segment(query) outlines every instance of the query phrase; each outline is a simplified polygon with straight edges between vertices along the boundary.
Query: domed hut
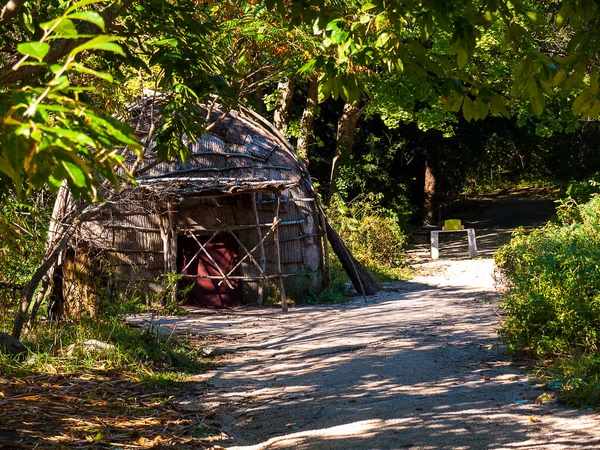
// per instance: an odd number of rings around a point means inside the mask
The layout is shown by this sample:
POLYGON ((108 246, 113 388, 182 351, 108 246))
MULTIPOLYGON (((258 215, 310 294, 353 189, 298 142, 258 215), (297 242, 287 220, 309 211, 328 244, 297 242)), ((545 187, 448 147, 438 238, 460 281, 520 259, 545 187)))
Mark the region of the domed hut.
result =
MULTIPOLYGON (((156 99, 149 99, 131 107, 131 123, 136 129, 136 134, 147 150, 140 160, 131 154, 125 165, 134 172, 137 184, 118 192, 107 192, 108 201, 98 212, 79 224, 75 237, 62 255, 54 272, 54 297, 71 311, 95 310, 100 292, 111 298, 115 293, 142 294, 164 292, 170 280, 164 274, 175 273, 182 275, 177 288, 187 286, 185 302, 189 305, 230 308, 245 304, 262 304, 265 298, 281 299, 283 309, 287 309, 286 295, 292 298, 318 292, 328 280, 327 236, 334 237, 332 244, 360 292, 373 293, 363 288, 360 279, 370 278, 349 253, 327 222, 304 164, 277 129, 256 113, 243 109, 225 112, 216 107, 198 109, 208 120, 207 132, 195 141, 181 137, 190 153, 186 161, 160 161, 156 156, 153 131, 162 121, 156 99)), ((54 212, 59 216, 75 205, 60 195, 54 212)))
POLYGON ((186 296, 189 305, 221 307, 234 307, 243 304, 262 304, 266 295, 284 298, 322 289, 326 267, 324 256, 324 218, 318 207, 315 193, 303 163, 277 131, 264 119, 248 110, 223 112, 215 107, 209 113, 204 109, 200 111, 209 117, 209 131, 194 142, 181 138, 191 154, 186 161, 159 161, 153 149, 152 130, 160 116, 159 109, 149 100, 130 109, 138 138, 149 148, 141 161, 128 161, 129 168, 137 164, 135 177, 137 185, 113 196, 109 205, 79 227, 76 237, 63 259, 61 272, 64 293, 72 292, 81 297, 83 291, 98 290, 98 274, 102 274, 102 284, 117 292, 160 291, 165 283, 158 282, 162 274, 175 272, 183 276, 183 284, 193 285, 186 296), (95 274, 93 282, 86 282, 80 274, 95 274))

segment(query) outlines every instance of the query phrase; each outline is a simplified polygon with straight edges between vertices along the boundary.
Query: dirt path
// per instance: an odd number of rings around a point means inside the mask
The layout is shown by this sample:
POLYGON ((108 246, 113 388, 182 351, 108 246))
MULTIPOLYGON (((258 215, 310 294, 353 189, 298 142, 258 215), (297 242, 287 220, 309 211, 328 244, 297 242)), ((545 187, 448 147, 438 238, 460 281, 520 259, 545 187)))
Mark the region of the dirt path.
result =
POLYGON ((536 405, 536 400, 544 391, 530 382, 525 374, 512 363, 496 339, 497 309, 491 274, 494 265, 491 259, 425 262, 419 275, 409 282, 391 284, 366 304, 360 299, 343 306, 293 308, 287 315, 274 310, 250 309, 162 320, 163 324, 176 327, 177 332, 201 336, 214 344, 215 354, 227 349, 234 353, 220 357, 222 365, 209 381, 207 395, 178 399, 179 407, 216 415, 227 437, 217 443, 225 447, 240 449, 308 448, 312 449, 357 448, 397 449, 406 448, 432 449, 537 448, 600 448, 600 417, 594 414, 560 408, 553 402, 536 405))
MULTIPOLYGON (((359 298, 347 305, 293 308, 287 315, 272 309, 247 308, 231 312, 203 311, 187 318, 164 318, 160 323, 209 343, 221 366, 210 377, 205 395, 180 398, 173 402, 180 407, 213 417, 221 424, 224 434, 215 444, 234 449, 516 449, 551 449, 600 448, 600 416, 589 411, 576 411, 559 407, 555 402, 540 402, 553 395, 532 383, 518 365, 513 364, 497 339, 498 306, 492 278, 494 249, 509 237, 513 224, 494 223, 494 210, 479 208, 474 216, 488 227, 477 230, 482 258, 429 261, 427 245, 416 246, 409 252, 418 273, 411 281, 391 284, 366 304, 359 298)), ((442 243, 441 253, 444 258, 466 255, 466 242, 451 239, 442 243)), ((520 218, 531 209, 517 201, 520 218)))

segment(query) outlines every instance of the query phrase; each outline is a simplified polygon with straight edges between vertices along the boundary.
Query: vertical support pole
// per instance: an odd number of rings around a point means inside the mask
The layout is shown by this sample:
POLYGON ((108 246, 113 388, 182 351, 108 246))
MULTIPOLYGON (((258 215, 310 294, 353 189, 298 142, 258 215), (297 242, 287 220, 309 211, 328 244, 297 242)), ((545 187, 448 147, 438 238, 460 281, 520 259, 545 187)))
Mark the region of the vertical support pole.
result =
POLYGON ((177 233, 175 215, 172 204, 168 203, 168 234, 168 261, 167 265, 170 272, 175 272, 177 269, 177 233))
MULTIPOLYGON (((167 203, 166 217, 163 215, 159 221, 160 225, 161 238, 163 242, 164 274, 172 273, 176 271, 177 245, 177 235, 175 219, 175 215, 171 204, 167 203)), ((176 302, 177 292, 177 286, 173 286, 173 290, 171 293, 171 301, 176 302)))
POLYGON ((327 286, 329 289, 332 285, 331 265, 330 262, 329 246, 327 234, 326 221, 325 214, 320 203, 318 198, 315 193, 315 201, 317 208, 317 214, 319 218, 320 225, 321 231, 321 243, 322 241, 325 263, 325 268, 327 279, 327 286))
POLYGON ((166 220, 162 214, 159 217, 160 233, 163 246, 163 270, 166 275, 169 271, 169 232, 168 217, 166 220))
POLYGON ((478 253, 476 241, 475 230, 471 228, 470 227, 467 231, 468 242, 469 252, 470 257, 473 258, 477 257, 478 253))
MULTIPOLYGON (((170 273, 175 273, 177 270, 177 232, 175 216, 172 203, 167 203, 168 211, 168 231, 167 235, 168 241, 168 268, 170 273)), ((172 286, 171 299, 172 304, 176 304, 178 291, 178 281, 172 286)))
MULTIPOLYGON (((252 193, 252 206, 255 218, 256 224, 256 229, 257 237, 259 244, 263 238, 257 204, 257 193, 252 193)), ((261 278, 258 282, 257 302, 259 306, 263 306, 264 294, 264 278, 261 278)), ((266 273, 266 256, 264 247, 264 243, 260 245, 260 262, 263 273, 266 273)))
POLYGON ((431 245, 431 258, 434 260, 439 258, 439 235, 438 231, 431 231, 430 239, 431 245))
POLYGON ((273 232, 274 240, 277 265, 277 270, 279 282, 280 292, 282 307, 282 312, 288 312, 288 307, 285 292, 282 274, 281 263, 280 238, 279 240, 279 225, 280 199, 280 191, 276 191, 276 205, 275 216, 273 220, 274 227, 273 232))

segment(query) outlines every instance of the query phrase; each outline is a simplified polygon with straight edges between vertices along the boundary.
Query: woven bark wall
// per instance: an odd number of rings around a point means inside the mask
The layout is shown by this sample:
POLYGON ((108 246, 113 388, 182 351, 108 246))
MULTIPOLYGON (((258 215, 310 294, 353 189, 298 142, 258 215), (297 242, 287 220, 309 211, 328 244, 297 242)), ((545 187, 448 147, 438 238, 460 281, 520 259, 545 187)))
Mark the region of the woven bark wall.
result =
MULTIPOLYGON (((280 195, 279 230, 281 273, 285 275, 298 274, 297 279, 285 278, 286 292, 301 291, 298 286, 321 288, 323 267, 322 246, 323 235, 312 192, 307 183, 308 177, 287 144, 248 114, 234 111, 225 114, 217 108, 210 113, 211 132, 193 143, 182 135, 182 141, 189 149, 192 155, 185 161, 158 162, 155 152, 147 151, 139 168, 139 188, 129 190, 100 216, 82 226, 76 239, 97 249, 119 292, 139 289, 142 293, 161 290, 154 280, 172 266, 177 237, 188 232, 198 236, 212 235, 218 227, 229 226, 246 249, 251 250, 259 243, 252 197, 256 193, 261 235, 269 232, 275 216, 277 191, 280 195), (167 202, 172 205, 172 213, 168 214, 167 202)), ((138 136, 152 150, 151 117, 160 118, 160 110, 155 105, 149 109, 142 107, 131 109, 147 116, 135 118, 136 123, 141 119, 138 136)), ((278 275, 277 248, 270 233, 264 241, 267 275, 278 275)), ((249 257, 240 266, 241 276, 258 277, 261 271, 249 257)), ((246 301, 252 302, 259 282, 246 282, 244 292, 246 301)), ((260 249, 253 252, 254 259, 260 262, 260 249)), ((131 155, 131 164, 138 158, 131 155)), ((240 258, 247 253, 240 249, 240 258)))

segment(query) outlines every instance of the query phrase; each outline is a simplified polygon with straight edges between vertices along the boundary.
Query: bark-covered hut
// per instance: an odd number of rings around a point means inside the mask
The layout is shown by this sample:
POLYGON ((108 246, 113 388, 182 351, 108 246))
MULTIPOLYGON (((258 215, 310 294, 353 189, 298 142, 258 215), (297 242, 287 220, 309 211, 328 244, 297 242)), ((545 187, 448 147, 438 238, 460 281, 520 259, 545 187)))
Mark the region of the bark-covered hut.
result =
POLYGON ((81 298, 98 292, 101 287, 112 292, 146 293, 160 291, 165 283, 157 282, 164 273, 177 272, 194 285, 187 300, 189 304, 222 307, 232 307, 242 304, 261 304, 268 294, 285 300, 285 293, 291 296, 318 291, 326 279, 325 218, 320 210, 305 166, 279 132, 263 118, 248 110, 223 112, 214 107, 209 114, 204 108, 198 111, 209 116, 209 131, 194 142, 182 138, 191 153, 187 161, 159 162, 153 150, 153 130, 160 119, 159 108, 149 101, 133 106, 131 123, 135 126, 138 137, 148 148, 141 162, 127 161, 130 168, 135 165, 137 185, 119 193, 112 192, 110 202, 100 213, 81 224, 57 271, 66 304, 79 303, 81 298))
MULTIPOLYGON (((199 107, 198 112, 208 118, 207 132, 194 141, 182 136, 182 141, 191 154, 186 161, 162 161, 157 158, 154 132, 161 123, 160 102, 152 98, 131 107, 131 122, 146 150, 142 158, 129 153, 125 164, 134 174, 137 183, 118 192, 113 189, 105 192, 106 202, 97 206, 76 204, 65 187, 59 191, 50 227, 48 254, 61 255, 46 275, 54 280, 50 313, 72 315, 87 310, 93 314, 102 298, 114 299, 123 294, 129 296, 165 292, 168 272, 184 276, 178 287, 188 286, 186 304, 202 306, 233 307, 243 304, 262 304, 266 297, 281 299, 283 309, 287 309, 286 296, 296 298, 320 291, 330 280, 328 239, 359 293, 372 294, 378 290, 377 284, 352 256, 325 217, 304 163, 277 129, 258 114, 245 109, 223 112, 217 107, 199 107)), ((42 281, 42 293, 49 283, 42 281)))

